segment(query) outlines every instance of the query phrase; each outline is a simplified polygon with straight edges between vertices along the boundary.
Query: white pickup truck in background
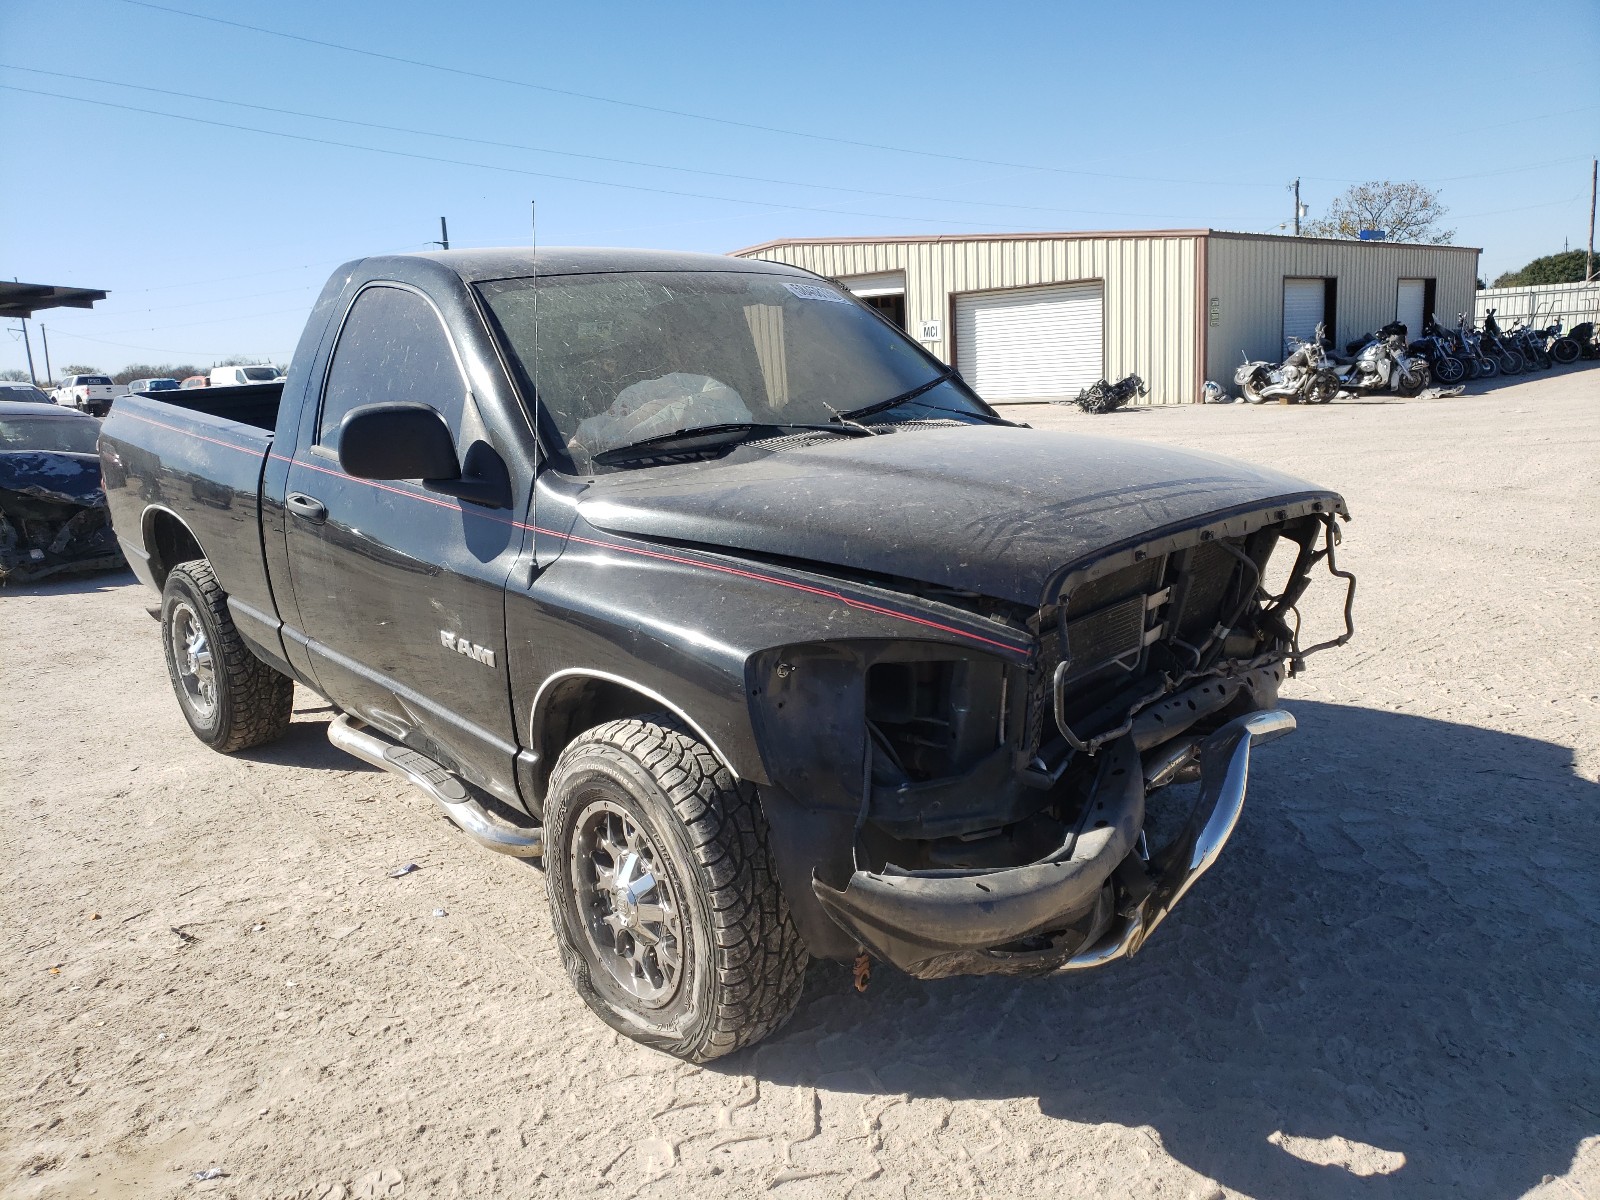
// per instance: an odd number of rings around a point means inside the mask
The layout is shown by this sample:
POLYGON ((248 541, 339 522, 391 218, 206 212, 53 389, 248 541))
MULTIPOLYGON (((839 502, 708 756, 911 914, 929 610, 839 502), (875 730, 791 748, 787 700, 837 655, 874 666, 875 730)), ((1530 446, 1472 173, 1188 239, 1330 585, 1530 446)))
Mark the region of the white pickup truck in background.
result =
POLYGON ((119 396, 126 394, 126 387, 114 384, 109 376, 82 374, 65 376, 53 393, 54 402, 59 405, 70 406, 97 416, 103 416, 109 411, 112 401, 119 396))

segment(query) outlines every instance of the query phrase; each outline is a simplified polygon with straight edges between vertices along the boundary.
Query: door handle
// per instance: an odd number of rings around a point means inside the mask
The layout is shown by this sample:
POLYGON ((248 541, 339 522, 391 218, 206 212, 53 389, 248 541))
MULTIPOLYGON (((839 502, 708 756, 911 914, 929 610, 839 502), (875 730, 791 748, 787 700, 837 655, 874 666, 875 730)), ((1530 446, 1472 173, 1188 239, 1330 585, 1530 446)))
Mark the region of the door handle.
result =
POLYGON ((316 498, 297 492, 289 492, 286 497, 286 506, 292 514, 319 523, 326 519, 328 512, 326 505, 316 498))

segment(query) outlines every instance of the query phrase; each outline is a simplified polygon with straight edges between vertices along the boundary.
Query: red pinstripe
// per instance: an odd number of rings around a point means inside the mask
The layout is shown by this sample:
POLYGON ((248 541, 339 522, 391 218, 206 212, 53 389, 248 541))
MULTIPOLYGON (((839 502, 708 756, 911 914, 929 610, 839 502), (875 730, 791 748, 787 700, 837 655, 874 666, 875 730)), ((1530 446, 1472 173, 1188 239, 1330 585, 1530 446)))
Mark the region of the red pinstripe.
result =
MULTIPOLYGON (((459 504, 382 482, 354 477, 344 472, 270 451, 267 457, 339 479, 357 482, 395 495, 504 524, 526 531, 609 551, 633 555, 723 574, 792 590, 841 603, 850 608, 892 618, 1015 653, 1028 654, 1028 649, 925 618, 887 608, 834 591, 759 573, 660 551, 655 551, 548 529, 485 511, 464 509, 459 504)), ((254 456, 258 450, 201 435, 133 412, 121 415, 188 437, 192 437, 254 456)))

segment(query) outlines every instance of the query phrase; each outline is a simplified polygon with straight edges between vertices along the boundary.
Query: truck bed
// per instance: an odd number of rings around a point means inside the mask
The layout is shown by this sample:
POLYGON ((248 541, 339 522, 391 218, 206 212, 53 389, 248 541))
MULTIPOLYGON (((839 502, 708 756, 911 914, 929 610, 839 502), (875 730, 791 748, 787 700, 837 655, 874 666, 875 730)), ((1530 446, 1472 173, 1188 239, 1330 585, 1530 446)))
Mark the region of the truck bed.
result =
POLYGON ((281 657, 277 615, 262 550, 261 482, 274 440, 273 428, 282 384, 135 394, 119 398, 101 427, 100 444, 107 499, 121 548, 136 575, 159 590, 172 566, 188 557, 206 556, 229 599, 229 606, 241 634, 270 659, 281 657))
POLYGON ((167 390, 156 392, 129 393, 129 398, 137 397, 169 406, 218 417, 269 432, 275 430, 284 384, 280 382, 259 384, 167 390))

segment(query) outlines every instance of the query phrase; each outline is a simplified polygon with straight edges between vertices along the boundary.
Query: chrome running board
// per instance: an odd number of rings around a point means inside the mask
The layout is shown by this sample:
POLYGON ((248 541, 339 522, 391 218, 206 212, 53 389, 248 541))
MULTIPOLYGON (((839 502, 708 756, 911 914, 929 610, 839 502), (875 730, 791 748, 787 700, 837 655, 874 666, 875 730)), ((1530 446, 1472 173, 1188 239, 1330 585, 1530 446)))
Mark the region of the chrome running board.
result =
POLYGON ((474 796, 462 780, 430 758, 379 735, 349 716, 341 714, 328 725, 328 739, 335 747, 363 761, 402 778, 428 794, 458 827, 480 844, 493 851, 516 857, 541 857, 543 850, 541 827, 521 828, 489 812, 474 796))

